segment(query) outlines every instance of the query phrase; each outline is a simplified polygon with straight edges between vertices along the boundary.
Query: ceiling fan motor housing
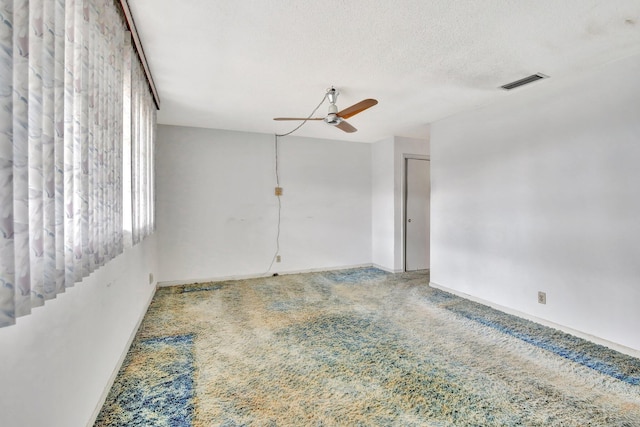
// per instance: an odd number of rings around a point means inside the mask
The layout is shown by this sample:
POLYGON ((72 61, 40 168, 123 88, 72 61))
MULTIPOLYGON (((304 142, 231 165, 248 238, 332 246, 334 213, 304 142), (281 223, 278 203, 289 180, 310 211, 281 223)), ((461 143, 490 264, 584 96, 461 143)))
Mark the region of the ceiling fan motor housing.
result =
POLYGON ((328 113, 324 120, 327 124, 334 125, 334 126, 340 124, 343 120, 337 115, 338 109, 335 103, 337 99, 338 93, 339 92, 333 87, 327 91, 327 96, 329 100, 330 104, 328 109, 328 113))
POLYGON ((327 124, 334 125, 334 126, 339 124, 344 120, 335 113, 330 112, 325 118, 324 120, 327 124))

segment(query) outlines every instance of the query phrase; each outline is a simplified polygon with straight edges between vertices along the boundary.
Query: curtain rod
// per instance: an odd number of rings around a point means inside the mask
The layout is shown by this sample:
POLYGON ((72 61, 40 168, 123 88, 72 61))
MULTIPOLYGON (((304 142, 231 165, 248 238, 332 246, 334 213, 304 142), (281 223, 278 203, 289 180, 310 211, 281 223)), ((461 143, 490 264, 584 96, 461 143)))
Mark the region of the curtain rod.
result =
POLYGON ((119 0, 120 5, 124 14, 126 22, 133 39, 136 50, 144 69, 146 78, 150 87, 154 100, 157 109, 160 110, 160 100, 143 50, 142 44, 139 38, 135 25, 127 0, 119 0))

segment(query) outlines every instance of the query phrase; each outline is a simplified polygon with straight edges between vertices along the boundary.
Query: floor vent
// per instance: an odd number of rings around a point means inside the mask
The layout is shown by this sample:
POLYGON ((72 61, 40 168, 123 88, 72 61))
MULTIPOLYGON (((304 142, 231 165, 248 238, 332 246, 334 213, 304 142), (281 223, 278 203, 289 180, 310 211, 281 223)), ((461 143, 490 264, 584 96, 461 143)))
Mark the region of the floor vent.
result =
POLYGON ((548 76, 540 73, 537 73, 532 75, 510 83, 509 83, 499 87, 506 90, 511 90, 518 87, 531 83, 535 81, 543 79, 548 78, 548 76))

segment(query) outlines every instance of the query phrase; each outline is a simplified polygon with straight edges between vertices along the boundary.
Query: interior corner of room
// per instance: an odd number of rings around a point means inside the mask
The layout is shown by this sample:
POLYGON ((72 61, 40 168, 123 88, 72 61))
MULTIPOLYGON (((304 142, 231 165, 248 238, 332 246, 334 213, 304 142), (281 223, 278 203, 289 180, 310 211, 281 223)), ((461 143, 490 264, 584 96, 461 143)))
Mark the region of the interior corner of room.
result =
MULTIPOLYGON (((396 59, 391 70, 397 84, 386 86, 392 79, 356 78, 335 60, 322 78, 345 75, 339 106, 375 95, 380 103, 350 122, 359 132, 346 134, 319 119, 305 124, 302 131, 279 139, 274 149, 274 135, 291 128, 272 124, 273 115, 307 114, 330 85, 313 71, 307 85, 299 75, 289 77, 290 91, 283 91, 283 80, 272 90, 230 88, 225 80, 216 90, 207 75, 215 66, 189 68, 179 82, 170 79, 188 52, 179 50, 179 41, 158 36, 167 13, 179 2, 129 1, 149 65, 136 64, 138 74, 155 74, 154 100, 162 99, 153 149, 155 165, 150 184, 155 190, 155 232, 130 247, 34 311, 0 330, 0 425, 6 418, 13 425, 84 426, 93 423, 158 286, 367 266, 393 273, 429 268, 429 285, 640 358, 640 285, 640 167, 640 51, 635 18, 611 28, 606 39, 595 28, 588 37, 567 27, 567 40, 543 40, 531 48, 558 73, 512 92, 503 91, 490 73, 464 75, 467 64, 454 38, 431 52, 431 58, 444 58, 431 74, 414 72, 410 61, 426 51, 411 43, 404 58, 397 44, 384 52, 396 59), (399 104, 406 101, 405 110, 424 110, 424 121, 403 122, 401 105, 385 110, 385 102, 399 104), (410 79, 432 77, 435 83, 424 92, 403 86, 402 75, 410 79), (428 240, 417 259, 408 256, 415 233, 426 233, 428 240), (429 196, 417 208, 411 203, 411 182, 426 184, 414 191, 429 196), (561 58, 575 42, 594 55, 561 58), (204 89, 178 97, 189 79, 198 80, 204 89), (213 93, 223 93, 215 111, 206 110, 213 93), (38 411, 26 409, 25 402, 37 403, 38 411), (464 92, 458 105, 448 99, 464 92), (270 105, 269 115, 256 105, 270 105), (242 108, 248 118, 237 118, 242 108)), ((284 56, 266 57, 259 53, 272 38, 241 39, 241 48, 255 47, 251 59, 236 53, 219 78, 241 75, 246 83, 262 78, 264 87, 283 70, 284 56)), ((329 62, 331 47, 319 42, 324 55, 303 52, 291 63, 298 70, 329 62)), ((516 47, 508 49, 510 77, 537 72, 516 47)), ((188 31, 195 40, 206 34, 207 19, 190 15, 195 33, 173 21, 167 32, 188 31)), ((260 20, 254 10, 248 17, 264 32, 281 33, 260 20)), ((504 40, 484 40, 478 52, 490 58, 490 43, 505 47, 504 40)), ((394 16, 391 22, 413 28, 409 12, 394 16)), ((308 45, 318 40, 298 26, 306 20, 292 21, 308 45)), ((199 0, 203 12, 218 13, 221 7, 199 0)), ((231 41, 215 32, 214 47, 231 41)), ((504 78, 493 63, 484 67, 504 78)), ((623 2, 631 12, 640 13, 630 2, 623 2)), ((594 1, 595 7, 607 9, 605 1, 594 1)), ((399 40, 412 37, 401 30, 399 40)), ((348 50, 336 55, 346 61, 348 50)), ((365 60, 373 68, 376 59, 365 60)))

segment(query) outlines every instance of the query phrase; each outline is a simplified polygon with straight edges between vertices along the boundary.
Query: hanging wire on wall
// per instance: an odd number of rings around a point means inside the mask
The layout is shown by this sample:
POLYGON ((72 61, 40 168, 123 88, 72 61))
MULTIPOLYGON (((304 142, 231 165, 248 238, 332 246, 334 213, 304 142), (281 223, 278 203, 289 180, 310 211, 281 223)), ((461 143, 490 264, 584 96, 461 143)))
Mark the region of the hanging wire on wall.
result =
MULTIPOLYGON (((288 136, 299 130, 304 125, 313 117, 319 108, 327 98, 326 92, 325 94, 320 102, 302 123, 289 132, 281 134, 274 134, 275 169, 276 187, 280 188, 279 165, 279 138, 288 136)), ((264 275, 268 274, 271 270, 279 254, 280 250, 281 219, 282 208, 281 195, 276 195, 278 202, 277 228, 276 241, 276 249, 268 269, 264 275)))

